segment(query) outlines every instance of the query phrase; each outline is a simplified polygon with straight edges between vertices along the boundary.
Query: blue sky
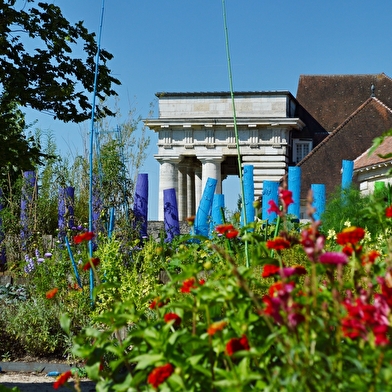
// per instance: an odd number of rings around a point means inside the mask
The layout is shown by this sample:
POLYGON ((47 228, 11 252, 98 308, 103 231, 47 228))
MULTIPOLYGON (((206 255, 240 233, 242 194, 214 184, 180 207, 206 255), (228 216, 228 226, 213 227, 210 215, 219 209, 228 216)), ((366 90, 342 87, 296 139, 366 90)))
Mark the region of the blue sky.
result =
MULTIPOLYGON (((262 91, 289 90, 295 97, 299 76, 303 74, 372 74, 384 72, 392 77, 392 37, 391 30, 392 2, 388 0, 332 0, 328 1, 310 0, 226 0, 226 7, 234 91, 262 91)), ((143 117, 147 116, 152 102, 157 109, 155 92, 173 92, 229 91, 229 85, 222 8, 222 0, 105 0, 101 47, 115 55, 109 66, 122 85, 118 87, 119 105, 124 116, 131 108, 143 117)), ((54 121, 50 116, 28 111, 28 120, 37 119, 36 128, 53 130, 62 155, 72 155, 81 150, 83 130, 88 130, 91 124, 73 125, 54 121)), ((70 22, 84 20, 86 28, 98 34, 102 0, 53 0, 70 22)), ((149 219, 156 219, 158 214, 157 194, 158 190, 159 164, 152 158, 157 151, 155 133, 149 132, 151 142, 146 163, 142 171, 149 174, 149 219)), ((237 197, 226 199, 228 209, 234 209, 237 197)), ((223 182, 223 193, 228 185, 233 186, 238 182, 232 179, 223 182)))

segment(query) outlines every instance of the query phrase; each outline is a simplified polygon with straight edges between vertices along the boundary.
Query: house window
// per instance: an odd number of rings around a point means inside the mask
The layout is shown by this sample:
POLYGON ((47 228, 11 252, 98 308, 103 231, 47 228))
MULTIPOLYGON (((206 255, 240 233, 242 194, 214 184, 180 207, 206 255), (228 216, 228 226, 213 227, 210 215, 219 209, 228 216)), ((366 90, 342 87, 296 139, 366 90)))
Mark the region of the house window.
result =
POLYGON ((294 139, 293 142, 293 162, 296 163, 300 162, 312 149, 312 141, 308 140, 294 139))

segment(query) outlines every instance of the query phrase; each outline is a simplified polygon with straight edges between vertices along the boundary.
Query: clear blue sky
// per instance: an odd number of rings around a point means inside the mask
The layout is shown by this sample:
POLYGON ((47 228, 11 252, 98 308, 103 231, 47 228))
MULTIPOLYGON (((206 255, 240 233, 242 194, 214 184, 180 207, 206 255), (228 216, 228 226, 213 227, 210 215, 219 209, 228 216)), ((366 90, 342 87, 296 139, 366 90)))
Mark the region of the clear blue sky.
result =
MULTIPOLYGON (((327 1, 311 0, 226 0, 226 5, 234 90, 239 91, 256 91, 289 90, 295 97, 299 76, 303 74, 372 74, 384 72, 392 77, 392 0, 331 0, 327 1)), ((229 91, 229 84, 221 0, 105 0, 104 16, 101 46, 113 54, 115 58, 108 64, 113 73, 123 84, 117 88, 121 110, 124 116, 131 108, 143 117, 147 116, 151 103, 156 103, 155 93, 163 91, 174 92, 229 91)), ((78 125, 59 123, 47 116, 29 112, 29 119, 38 118, 37 128, 54 130, 61 151, 65 156, 81 146, 81 129, 90 129, 90 124, 78 125)), ((54 0, 69 21, 84 20, 87 28, 98 34, 102 0, 54 0)), ((159 165, 152 156, 157 152, 155 133, 149 132, 152 141, 148 153, 148 158, 143 171, 148 173, 150 182, 149 219, 157 219, 157 201, 159 165)), ((227 201, 228 209, 234 209, 236 198, 227 201)))

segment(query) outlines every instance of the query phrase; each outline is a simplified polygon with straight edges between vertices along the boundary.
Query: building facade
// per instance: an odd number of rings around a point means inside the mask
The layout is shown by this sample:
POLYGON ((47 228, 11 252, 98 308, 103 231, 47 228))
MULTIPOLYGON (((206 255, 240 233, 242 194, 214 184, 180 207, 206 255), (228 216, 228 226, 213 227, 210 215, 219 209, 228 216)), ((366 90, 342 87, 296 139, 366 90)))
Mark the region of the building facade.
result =
MULTIPOLYGON (((215 92, 213 93, 158 93, 159 109, 159 118, 144 121, 147 126, 158 134, 158 153, 154 156, 160 164, 159 207, 159 220, 163 220, 163 189, 175 188, 180 221, 196 213, 208 177, 217 179, 216 193, 221 193, 223 180, 229 175, 239 175, 233 111, 233 101, 229 92, 215 92)), ((300 161, 313 147, 313 141, 306 129, 305 122, 298 115, 301 111, 295 98, 287 91, 275 92, 248 92, 236 93, 234 98, 239 145, 242 165, 254 165, 255 198, 261 197, 264 180, 279 181, 285 176, 288 166, 300 161)))

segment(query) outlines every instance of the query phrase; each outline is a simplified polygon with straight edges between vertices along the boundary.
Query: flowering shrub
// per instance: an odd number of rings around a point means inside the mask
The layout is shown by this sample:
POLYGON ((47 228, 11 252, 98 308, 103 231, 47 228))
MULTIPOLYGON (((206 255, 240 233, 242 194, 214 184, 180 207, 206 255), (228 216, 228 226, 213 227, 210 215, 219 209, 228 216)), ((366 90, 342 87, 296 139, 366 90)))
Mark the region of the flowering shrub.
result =
MULTIPOLYGON (((164 284, 156 280, 155 288, 143 297, 122 296, 121 300, 112 300, 107 310, 102 309, 97 318, 98 328, 86 328, 74 341, 73 354, 85 359, 88 376, 97 381, 99 390, 134 391, 252 391, 385 391, 392 381, 392 361, 391 338, 392 280, 390 252, 386 240, 382 250, 373 250, 373 244, 367 240, 365 228, 349 226, 328 241, 320 230, 320 222, 313 221, 300 232, 286 230, 285 219, 287 207, 292 201, 289 191, 280 191, 282 207, 276 206, 283 223, 276 237, 267 241, 256 231, 224 225, 217 228, 220 238, 190 241, 188 236, 174 245, 165 259, 169 281, 164 284), (250 245, 250 268, 245 267, 245 239, 250 245)), ((384 207, 379 218, 386 228, 392 223, 388 206, 384 207)), ((97 293, 113 288, 111 281, 102 284, 97 293)))

